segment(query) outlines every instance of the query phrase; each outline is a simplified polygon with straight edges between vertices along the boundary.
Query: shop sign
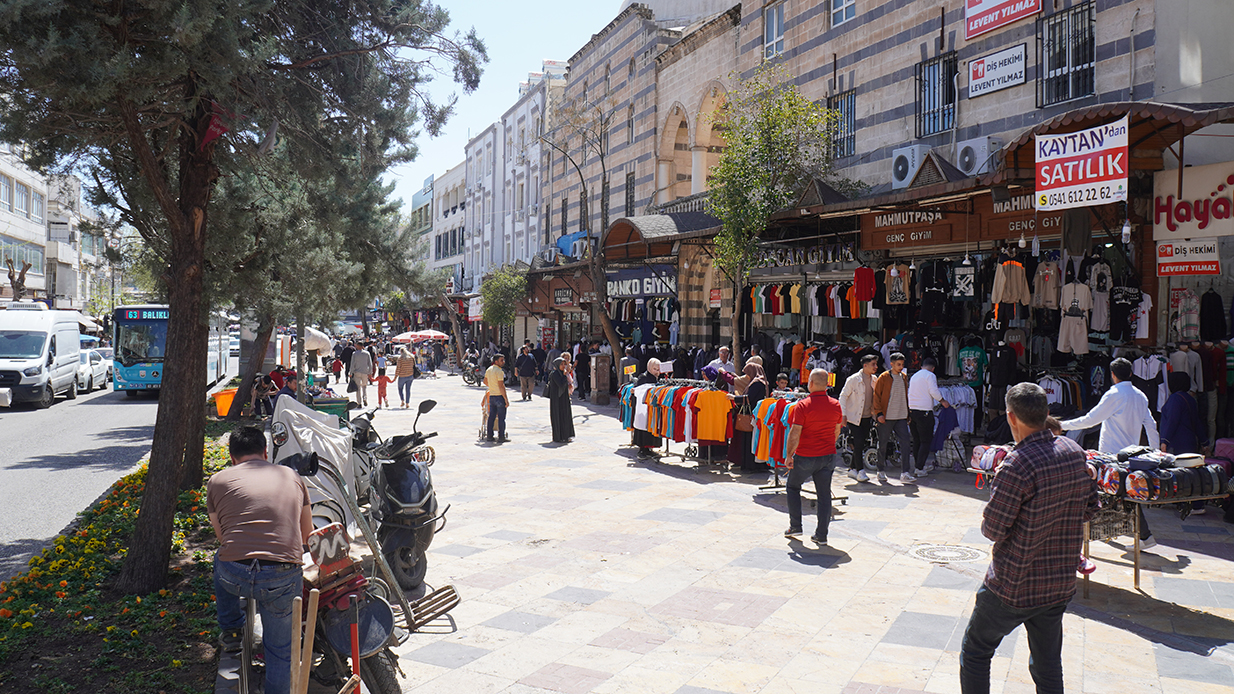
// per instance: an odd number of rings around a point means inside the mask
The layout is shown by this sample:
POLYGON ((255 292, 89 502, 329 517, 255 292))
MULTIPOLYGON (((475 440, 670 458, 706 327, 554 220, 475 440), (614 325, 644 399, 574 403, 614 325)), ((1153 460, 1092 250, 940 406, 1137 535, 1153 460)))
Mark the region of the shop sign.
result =
POLYGON ((862 249, 893 248, 899 246, 918 246, 943 244, 952 242, 952 225, 944 212, 927 210, 868 214, 862 218, 862 249))
POLYGON ((1012 237, 1020 235, 1049 235, 1062 233, 1062 214, 1038 214, 1034 208, 1034 197, 1031 193, 1014 197, 1007 201, 993 203, 993 215, 989 222, 989 231, 985 238, 999 238, 1012 237))
POLYGON ((853 244, 849 242, 821 244, 812 246, 793 248, 760 248, 756 252, 750 268, 782 267, 791 266, 826 264, 840 262, 850 262, 855 260, 853 244))
POLYGON ((1176 276, 1221 275, 1220 266, 1218 240, 1214 238, 1186 241, 1167 241, 1157 243, 1157 275, 1161 277, 1176 276))
POLYGON ((611 299, 634 298, 653 296, 676 296, 676 268, 670 265, 663 264, 647 267, 616 270, 606 273, 607 294, 611 299))
POLYGON ((1125 116, 1117 121, 1073 133, 1058 135, 1036 135, 1034 139, 1036 166, 1036 210, 1043 211, 1088 207, 1127 200, 1129 164, 1128 142, 1129 116, 1125 116))
POLYGON ((573 291, 568 288, 558 288, 553 290, 553 301, 555 306, 566 306, 573 305, 573 291))
POLYGON ((1041 0, 965 0, 965 20, 966 40, 971 40, 976 37, 1028 17, 1041 11, 1041 0))
POLYGON ((473 297, 469 299, 468 310, 468 317, 470 322, 479 322, 482 318, 482 313, 483 301, 482 297, 473 297))
POLYGON ((1231 196, 1234 191, 1234 164, 1226 163, 1185 168, 1183 174, 1183 195, 1178 199, 1178 169, 1163 171, 1154 174, 1153 234, 1155 239, 1184 239, 1196 237, 1216 237, 1234 235, 1234 207, 1231 196))
POLYGON ((874 228, 877 229, 900 226, 919 225, 925 225, 932 224, 945 219, 945 213, 934 211, 907 211, 874 215, 874 228))
POLYGON ((970 78, 968 95, 970 99, 1025 83, 1026 79, 1026 58, 1027 54, 1026 43, 969 61, 970 78))
POLYGON ((722 305, 722 289, 711 289, 709 299, 709 308, 720 308, 722 305))

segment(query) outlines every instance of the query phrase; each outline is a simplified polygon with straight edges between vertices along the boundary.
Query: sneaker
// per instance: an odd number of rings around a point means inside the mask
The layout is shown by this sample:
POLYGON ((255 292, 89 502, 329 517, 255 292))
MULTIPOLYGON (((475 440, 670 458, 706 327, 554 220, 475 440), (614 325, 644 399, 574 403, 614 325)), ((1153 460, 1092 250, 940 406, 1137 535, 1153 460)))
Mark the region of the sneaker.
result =
POLYGON ((933 463, 927 463, 923 470, 923 474, 928 474, 936 470, 937 466, 933 463))
POLYGON ((854 480, 859 480, 859 471, 851 468, 848 472, 849 477, 854 480))
POLYGON ((863 470, 858 470, 855 479, 860 482, 869 482, 869 477, 865 470, 861 469, 863 470))
POLYGON ((1151 536, 1146 539, 1140 540, 1140 549, 1148 549, 1157 546, 1157 543, 1154 538, 1151 536))
POLYGON ((879 482, 886 482, 888 478, 885 472, 880 470, 877 476, 879 482))
POLYGON ((1198 509, 1192 509, 1189 515, 1205 515, 1207 512, 1206 507, 1202 507, 1198 509))
POLYGON ((220 647, 222 652, 227 653, 237 653, 242 650, 243 634, 241 630, 224 631, 220 635, 220 647))
POLYGON ((810 539, 818 545, 824 547, 828 545, 826 538, 819 537, 816 532, 810 539))
POLYGON ((803 533, 802 528, 793 528, 791 527, 785 531, 784 536, 791 538, 796 537, 800 537, 803 533))
POLYGON ((913 473, 915 477, 923 477, 928 475, 928 469, 916 468, 913 473))
POLYGON ((917 480, 915 476, 910 473, 903 473, 899 479, 901 483, 906 484, 916 484, 917 480))

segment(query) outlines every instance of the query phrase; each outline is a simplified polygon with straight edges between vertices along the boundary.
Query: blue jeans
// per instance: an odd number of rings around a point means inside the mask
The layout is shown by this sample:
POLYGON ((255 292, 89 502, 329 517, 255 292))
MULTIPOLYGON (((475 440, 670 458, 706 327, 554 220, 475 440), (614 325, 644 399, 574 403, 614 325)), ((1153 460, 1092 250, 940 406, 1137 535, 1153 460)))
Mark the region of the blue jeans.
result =
POLYGON ((410 376, 402 376, 397 378, 397 385, 400 402, 405 404, 410 403, 412 388, 414 377, 410 376))
POLYGON ((216 555, 214 562, 214 587, 220 629, 224 632, 243 629, 246 616, 239 598, 255 599, 262 624, 265 661, 265 694, 287 694, 290 689, 292 600, 302 594, 302 568, 298 565, 261 566, 255 562, 232 562, 219 560, 216 555))
POLYGON ((498 431, 498 438, 506 438, 506 420, 507 406, 504 398, 498 395, 490 395, 488 402, 489 404, 489 413, 487 422, 486 437, 493 440, 494 432, 495 423, 498 431))
POLYGON ((1062 621, 1068 602, 1027 609, 1012 608, 984 585, 977 591, 975 607, 963 638, 960 660, 960 681, 962 694, 989 694, 991 660, 1002 639, 1022 623, 1025 627, 1030 651, 1029 669, 1039 694, 1062 694, 1064 690, 1061 654, 1063 640, 1062 621))
POLYGON ((793 468, 789 473, 786 483, 786 494, 791 528, 798 529, 802 528, 802 514, 801 487, 808 478, 813 480, 817 497, 817 510, 818 518, 815 538, 826 541, 832 512, 831 495, 831 481, 837 461, 842 462, 842 456, 837 453, 818 457, 795 456, 793 468))

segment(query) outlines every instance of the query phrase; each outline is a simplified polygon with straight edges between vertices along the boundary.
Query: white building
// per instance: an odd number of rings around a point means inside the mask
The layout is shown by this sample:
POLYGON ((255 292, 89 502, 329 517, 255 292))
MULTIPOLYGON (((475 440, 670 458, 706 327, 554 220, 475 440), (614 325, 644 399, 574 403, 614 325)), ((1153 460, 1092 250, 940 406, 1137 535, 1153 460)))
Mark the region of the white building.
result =
POLYGON ((48 297, 52 299, 54 308, 79 310, 97 316, 105 313, 112 308, 110 283, 112 268, 104 254, 106 239, 82 231, 83 224, 97 223, 98 215, 83 204, 81 193, 82 182, 75 175, 50 178, 47 184, 49 197, 47 218, 46 275, 48 297))
POLYGON ((466 163, 460 162, 435 180, 433 195, 432 230, 429 245, 428 264, 432 269, 451 267, 456 288, 462 278, 464 243, 467 227, 465 221, 468 204, 466 198, 466 163))
POLYGON ((504 262, 504 245, 501 241, 502 197, 504 128, 501 121, 492 124, 467 143, 465 150, 465 225, 466 229, 464 250, 462 290, 475 292, 479 287, 479 281, 488 271, 504 262))
POLYGON ((564 90, 566 63, 559 61, 543 61, 543 71, 529 74, 528 81, 520 84, 519 99, 502 117, 501 121, 504 138, 501 198, 501 230, 494 242, 503 245, 501 256, 507 263, 522 262, 530 264, 535 254, 549 243, 547 235, 549 222, 542 198, 542 184, 547 177, 542 170, 544 164, 543 147, 540 138, 545 128, 545 115, 564 90))
MULTIPOLYGON (((26 298, 47 298, 46 260, 47 220, 47 189, 43 179, 24 165, 11 146, 0 143, 0 264, 12 259, 17 272, 21 271, 24 262, 31 264, 25 278, 26 298)), ((7 266, 0 277, 0 298, 11 299, 13 295, 7 276, 7 266)))

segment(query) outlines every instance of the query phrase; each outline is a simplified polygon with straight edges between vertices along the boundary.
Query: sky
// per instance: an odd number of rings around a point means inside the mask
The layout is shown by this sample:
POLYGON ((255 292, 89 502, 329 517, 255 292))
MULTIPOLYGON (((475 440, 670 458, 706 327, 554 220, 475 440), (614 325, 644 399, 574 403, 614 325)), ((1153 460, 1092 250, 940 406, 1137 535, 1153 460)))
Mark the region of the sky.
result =
POLYGON ((412 196, 422 188, 424 180, 431 175, 440 176, 464 159, 464 147, 470 138, 501 117, 517 100, 519 83, 527 80, 528 72, 539 72, 544 59, 566 61, 619 13, 621 5, 620 0, 542 0, 532 3, 515 0, 439 0, 439 4, 450 12, 452 29, 464 32, 473 25, 488 49, 489 63, 485 66, 479 87, 472 95, 464 95, 448 74, 439 76, 428 89, 439 103, 453 93, 459 96, 454 115, 437 138, 431 138, 423 132, 417 140, 419 154, 415 162, 390 169, 384 179, 397 185, 392 197, 404 200, 403 214, 409 214, 412 196))

